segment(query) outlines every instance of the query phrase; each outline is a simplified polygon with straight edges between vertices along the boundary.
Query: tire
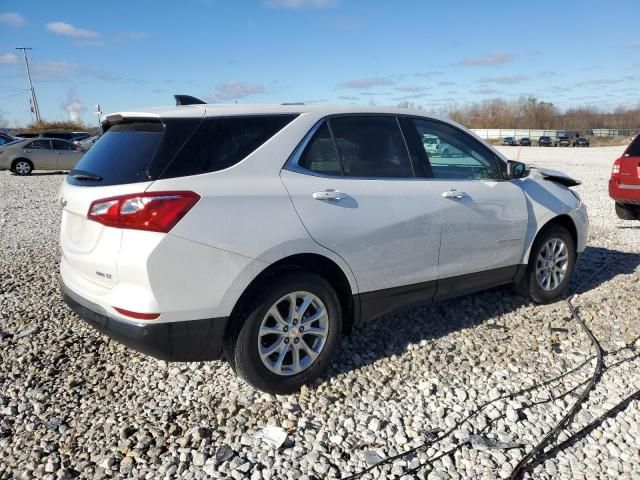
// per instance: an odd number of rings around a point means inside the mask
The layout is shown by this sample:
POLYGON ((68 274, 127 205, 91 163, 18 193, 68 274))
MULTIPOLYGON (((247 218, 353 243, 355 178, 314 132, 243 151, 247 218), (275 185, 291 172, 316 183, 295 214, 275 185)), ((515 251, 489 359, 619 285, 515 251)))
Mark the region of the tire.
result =
POLYGON ((573 238, 567 229, 560 225, 552 224, 544 227, 539 233, 532 247, 527 268, 521 280, 515 286, 516 292, 540 304, 553 302, 561 298, 568 286, 575 266, 576 258, 576 246, 573 238), (541 257, 548 257, 554 266, 561 267, 557 274, 548 273, 549 281, 545 281, 544 270, 538 275, 538 267, 546 268, 541 257), (554 245, 554 241, 564 243, 564 249, 556 242, 555 253, 549 247, 554 245), (565 261, 559 261, 563 256, 567 256, 565 261), (560 273, 564 274, 560 280, 560 273))
POLYGON ((15 174, 21 176, 25 176, 31 174, 33 170, 33 165, 31 161, 27 159, 23 158, 19 158, 14 161, 11 166, 11 171, 15 174))
POLYGON ((342 325, 342 314, 339 299, 334 289, 324 278, 308 272, 296 272, 287 274, 276 280, 266 288, 264 292, 256 297, 245 310, 244 321, 228 341, 226 349, 228 356, 233 356, 232 364, 237 373, 252 386, 271 394, 288 394, 299 390, 301 386, 315 380, 327 367, 337 345, 342 325), (292 294, 299 308, 310 298, 309 306, 296 317, 289 314, 292 294), (306 325, 303 320, 319 315, 323 310, 326 314, 306 325), (324 335, 309 333, 311 328, 317 333, 324 331, 324 335), (305 327, 305 331, 300 333, 297 329, 305 327), (279 318, 275 315, 274 311, 280 312, 279 318), (261 331, 273 332, 260 335, 261 331), (260 350, 264 350, 264 355, 260 356, 260 350))
POLYGON ((615 202, 615 210, 617 215, 620 219, 627 220, 640 220, 640 215, 638 211, 639 210, 636 206, 615 202))

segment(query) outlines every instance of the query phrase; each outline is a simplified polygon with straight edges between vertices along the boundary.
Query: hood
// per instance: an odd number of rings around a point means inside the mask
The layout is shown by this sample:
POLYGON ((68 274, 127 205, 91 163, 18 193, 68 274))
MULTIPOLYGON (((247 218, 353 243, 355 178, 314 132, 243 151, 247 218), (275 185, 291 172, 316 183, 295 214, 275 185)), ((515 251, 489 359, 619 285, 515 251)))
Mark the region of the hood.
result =
POLYGON ((529 168, 539 174, 543 179, 559 183, 568 187, 580 185, 582 183, 578 180, 574 179, 566 174, 560 171, 536 166, 530 166, 529 168))

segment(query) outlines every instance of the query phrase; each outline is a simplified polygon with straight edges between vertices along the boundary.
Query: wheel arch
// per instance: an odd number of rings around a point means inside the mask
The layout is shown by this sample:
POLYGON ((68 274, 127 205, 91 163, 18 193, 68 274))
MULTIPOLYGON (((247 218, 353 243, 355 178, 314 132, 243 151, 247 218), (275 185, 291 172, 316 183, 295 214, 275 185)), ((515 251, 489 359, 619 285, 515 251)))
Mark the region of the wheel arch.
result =
POLYGON ((575 221, 567 214, 560 214, 549 219, 539 228, 528 246, 526 253, 526 257, 524 260, 524 264, 528 263, 533 245, 542 232, 551 225, 558 225, 567 229, 571 236, 577 249, 579 245, 579 239, 577 227, 575 221))
POLYGON ((15 167, 16 163, 20 161, 24 161, 28 162, 31 166, 32 170, 34 169, 34 164, 29 158, 25 157, 16 157, 18 158, 14 158, 11 162, 11 169, 13 170, 15 167))
POLYGON ((236 302, 231 312, 229 325, 225 334, 226 337, 234 336, 242 325, 245 312, 243 310, 259 292, 261 287, 276 277, 291 272, 304 271, 321 276, 331 284, 339 298, 343 314, 342 323, 344 333, 349 333, 357 321, 359 313, 359 306, 346 273, 336 262, 325 256, 315 253, 299 253, 285 257, 271 264, 259 273, 247 286, 236 302))

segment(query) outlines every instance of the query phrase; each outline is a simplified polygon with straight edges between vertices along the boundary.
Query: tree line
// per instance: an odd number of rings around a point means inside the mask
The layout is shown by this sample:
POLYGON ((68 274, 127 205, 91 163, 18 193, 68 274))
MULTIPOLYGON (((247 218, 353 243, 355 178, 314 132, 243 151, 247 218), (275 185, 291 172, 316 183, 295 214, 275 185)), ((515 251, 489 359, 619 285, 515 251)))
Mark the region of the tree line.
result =
MULTIPOLYGON (((467 104, 463 106, 451 106, 439 112, 447 115, 453 120, 469 128, 506 128, 568 130, 584 131, 589 129, 604 128, 614 129, 631 128, 640 129, 640 104, 634 107, 628 107, 620 106, 612 111, 604 111, 595 106, 574 107, 562 111, 552 103, 538 100, 532 97, 523 97, 513 100, 493 99, 467 104)), ((425 109, 410 102, 401 102, 398 107, 425 109)))

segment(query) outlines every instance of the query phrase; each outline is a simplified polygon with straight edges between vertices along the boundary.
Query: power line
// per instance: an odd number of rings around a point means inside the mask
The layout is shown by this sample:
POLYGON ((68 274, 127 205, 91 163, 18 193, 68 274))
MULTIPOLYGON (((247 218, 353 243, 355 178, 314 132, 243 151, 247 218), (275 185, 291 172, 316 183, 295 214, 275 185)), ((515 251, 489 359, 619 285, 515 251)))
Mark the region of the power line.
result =
POLYGON ((24 57, 25 62, 28 81, 29 85, 29 89, 31 93, 31 113, 35 114, 35 118, 37 123, 41 123, 41 120, 39 108, 37 101, 34 87, 32 81, 30 72, 29 63, 26 51, 33 49, 29 47, 16 47, 16 50, 22 50, 24 57))

